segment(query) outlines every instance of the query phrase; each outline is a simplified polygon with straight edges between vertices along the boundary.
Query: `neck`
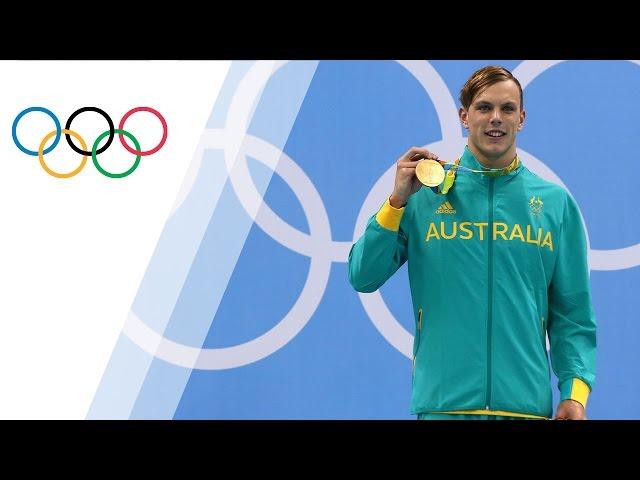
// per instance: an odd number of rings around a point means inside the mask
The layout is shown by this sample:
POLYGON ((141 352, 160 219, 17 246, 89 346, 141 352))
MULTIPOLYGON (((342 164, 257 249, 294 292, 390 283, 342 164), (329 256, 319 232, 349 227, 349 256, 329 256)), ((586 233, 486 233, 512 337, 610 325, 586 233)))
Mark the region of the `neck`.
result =
POLYGON ((503 154, 497 157, 486 156, 482 153, 472 144, 467 144, 470 150, 481 165, 486 168, 498 169, 508 167, 516 155, 516 149, 514 145, 503 154))

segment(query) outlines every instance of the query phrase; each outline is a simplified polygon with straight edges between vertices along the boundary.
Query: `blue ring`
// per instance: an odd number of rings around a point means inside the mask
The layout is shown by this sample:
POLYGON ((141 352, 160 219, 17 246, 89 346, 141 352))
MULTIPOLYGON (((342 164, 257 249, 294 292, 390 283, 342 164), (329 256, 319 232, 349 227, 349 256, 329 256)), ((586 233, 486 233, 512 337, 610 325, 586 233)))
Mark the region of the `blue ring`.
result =
POLYGON ((38 152, 26 149, 19 141, 17 137, 17 126, 20 119, 28 113, 35 111, 43 112, 52 118, 56 127, 56 136, 52 145, 42 152, 46 154, 53 150, 57 145, 61 137, 61 126, 59 121, 53 112, 43 107, 29 107, 18 114, 13 123, 12 128, 12 133, 13 141, 20 150, 25 153, 32 156, 38 156, 38 152))

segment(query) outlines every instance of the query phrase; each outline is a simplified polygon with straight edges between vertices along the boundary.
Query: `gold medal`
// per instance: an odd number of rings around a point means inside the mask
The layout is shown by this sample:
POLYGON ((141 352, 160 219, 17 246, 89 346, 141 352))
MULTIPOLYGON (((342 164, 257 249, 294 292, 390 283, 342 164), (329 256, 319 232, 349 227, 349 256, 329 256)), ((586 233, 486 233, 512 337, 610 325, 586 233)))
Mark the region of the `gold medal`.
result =
POLYGON ((429 187, 434 187, 441 184, 445 177, 445 173, 444 169, 440 163, 431 159, 424 159, 419 161, 416 167, 416 175, 421 183, 429 187))

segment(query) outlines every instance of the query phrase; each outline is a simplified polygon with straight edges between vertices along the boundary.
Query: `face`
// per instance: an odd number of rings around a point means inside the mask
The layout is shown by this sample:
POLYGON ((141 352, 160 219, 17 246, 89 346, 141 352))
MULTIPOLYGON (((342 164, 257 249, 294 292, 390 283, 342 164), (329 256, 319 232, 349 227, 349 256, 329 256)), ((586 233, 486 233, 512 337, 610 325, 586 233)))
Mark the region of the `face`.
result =
POLYGON ((515 139, 517 132, 521 130, 525 117, 525 111, 521 109, 520 100, 520 92, 516 83, 511 80, 498 82, 488 87, 474 98, 468 111, 461 107, 459 114, 464 128, 468 129, 468 146, 478 159, 494 165, 506 166, 516 155, 515 139))

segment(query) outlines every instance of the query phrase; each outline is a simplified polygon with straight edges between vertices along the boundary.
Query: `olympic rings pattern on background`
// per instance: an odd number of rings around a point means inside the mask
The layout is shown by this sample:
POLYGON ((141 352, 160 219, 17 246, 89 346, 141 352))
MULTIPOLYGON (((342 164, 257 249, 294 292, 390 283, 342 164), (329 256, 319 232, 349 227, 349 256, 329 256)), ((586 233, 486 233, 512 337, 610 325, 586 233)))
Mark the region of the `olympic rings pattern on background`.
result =
MULTIPOLYGON (((277 351, 293 339, 305 326, 321 303, 329 281, 329 272, 333 262, 343 263, 347 261, 349 249, 364 231, 367 221, 385 200, 393 183, 396 166, 393 162, 373 185, 363 201, 355 223, 352 241, 333 240, 327 209, 317 189, 302 167, 279 147, 248 133, 254 105, 267 83, 288 61, 260 61, 253 64, 239 81, 228 105, 225 125, 221 128, 206 128, 202 135, 184 184, 172 209, 172 215, 180 208, 193 188, 206 149, 221 149, 230 183, 241 205, 261 230, 286 248, 310 258, 310 267, 304 287, 294 305, 271 330, 249 341, 229 347, 213 348, 197 347, 172 340, 151 328, 130 309, 123 331, 131 340, 149 354, 175 365, 203 370, 230 369, 256 362, 277 351), (271 210, 252 178, 247 163, 248 155, 270 168, 288 184, 305 212, 310 231, 306 233, 296 229, 271 210)), ((456 104, 451 91, 436 69, 426 60, 397 61, 423 89, 435 108, 443 139, 423 146, 437 152, 444 158, 457 156, 467 143, 460 128, 456 104)), ((412 358, 413 335, 395 317, 383 299, 381 290, 370 293, 357 293, 364 309, 374 326, 389 344, 408 359, 412 358)), ((602 250, 591 249, 587 225, 584 221, 590 270, 618 270, 640 266, 640 242, 630 247, 602 250)), ((524 89, 539 75, 561 61, 524 61, 512 71, 524 89)), ((569 190, 556 173, 541 160, 519 147, 518 153, 532 172, 569 190)))
POLYGON ((102 175, 112 178, 121 178, 130 175, 138 166, 142 156, 149 156, 160 150, 165 144, 168 134, 168 127, 166 121, 160 112, 150 107, 142 106, 133 108, 123 115, 116 129, 112 120, 106 112, 100 108, 91 106, 83 107, 73 112, 69 117, 63 129, 56 115, 50 110, 44 107, 34 106, 25 109, 18 114, 12 123, 12 138, 17 147, 24 153, 31 156, 37 156, 43 169, 49 174, 58 178, 69 178, 78 174, 85 166, 88 155, 91 155, 95 167, 102 175), (129 132, 124 129, 125 122, 131 115, 141 111, 146 111, 156 116, 161 123, 163 132, 160 142, 152 149, 142 151, 138 140, 129 132), (30 112, 41 112, 46 114, 54 121, 55 129, 47 134, 42 140, 37 151, 30 150, 22 145, 17 136, 17 129, 19 121, 30 112), (120 141, 126 150, 136 156, 134 163, 129 169, 121 173, 113 173, 106 170, 98 163, 97 155, 107 150, 111 144, 115 134, 119 135, 120 141), (110 129, 100 134, 89 151, 83 138, 76 132, 71 129, 71 123, 78 115, 87 111, 96 112, 105 118, 110 129), (49 153, 57 146, 63 133, 70 147, 76 152, 83 155, 80 165, 69 173, 62 173, 52 170, 45 162, 44 155, 49 153), (131 148, 124 139, 125 135, 132 141, 136 149, 131 148), (98 149, 98 145, 107 135, 108 138, 104 146, 98 149), (55 134, 55 138, 51 146, 45 149, 46 144, 55 134), (75 137, 83 148, 78 148, 74 143, 71 137, 75 137))

